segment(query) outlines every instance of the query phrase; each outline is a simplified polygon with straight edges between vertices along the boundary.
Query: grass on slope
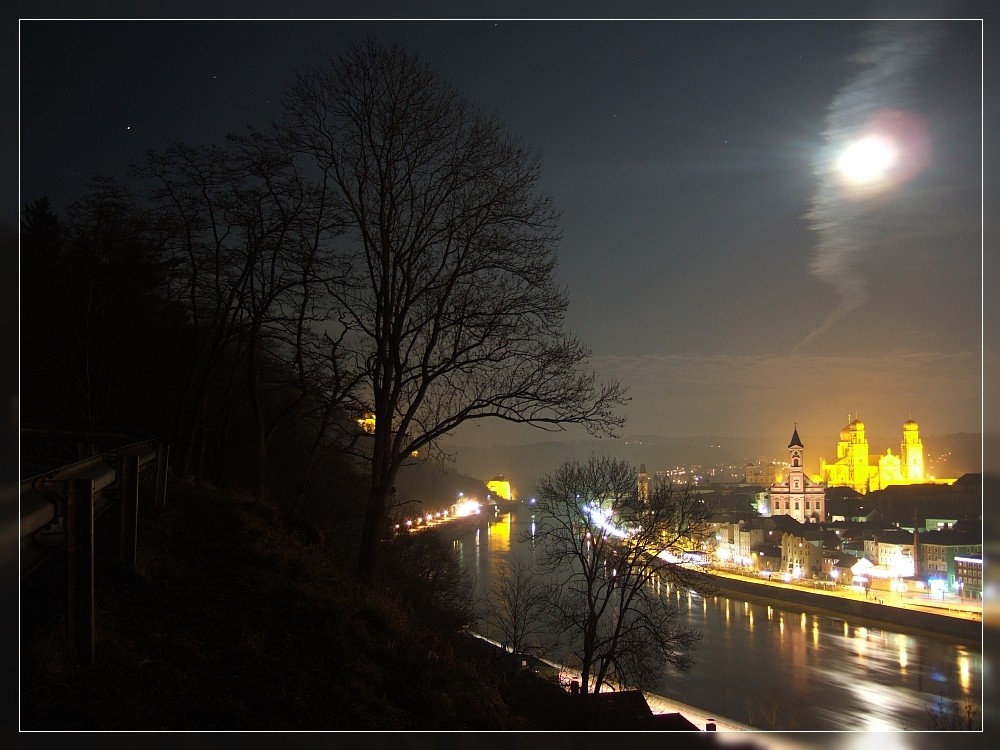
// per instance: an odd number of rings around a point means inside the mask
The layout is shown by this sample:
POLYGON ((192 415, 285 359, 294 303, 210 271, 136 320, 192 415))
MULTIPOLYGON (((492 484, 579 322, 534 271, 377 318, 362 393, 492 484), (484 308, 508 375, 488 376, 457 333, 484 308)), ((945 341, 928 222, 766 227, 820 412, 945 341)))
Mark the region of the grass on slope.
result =
MULTIPOLYGON (((172 480, 165 508, 144 508, 140 518, 137 570, 125 571, 103 550, 96 563, 95 663, 82 669, 67 662, 64 561, 57 556, 21 584, 20 730, 403 730, 522 729, 557 722, 546 702, 562 700, 552 691, 527 699, 511 693, 515 680, 495 675, 486 656, 471 657, 460 642, 443 638, 411 619, 409 607, 362 591, 338 568, 334 546, 306 542, 274 527, 272 509, 258 501, 172 480)), ((98 520, 98 540, 113 536, 113 512, 98 520)))

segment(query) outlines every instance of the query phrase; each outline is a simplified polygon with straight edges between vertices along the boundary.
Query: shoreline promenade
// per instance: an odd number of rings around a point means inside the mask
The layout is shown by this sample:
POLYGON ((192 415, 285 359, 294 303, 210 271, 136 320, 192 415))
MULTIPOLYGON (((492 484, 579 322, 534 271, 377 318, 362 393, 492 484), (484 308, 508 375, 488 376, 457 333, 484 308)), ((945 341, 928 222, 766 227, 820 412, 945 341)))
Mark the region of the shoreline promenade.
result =
POLYGON ((721 594, 729 596, 745 596, 786 606, 813 607, 843 616, 858 618, 872 622, 934 635, 964 639, 975 639, 981 646, 983 638, 983 606, 977 601, 953 599, 934 599, 915 592, 872 592, 856 591, 847 587, 831 590, 814 587, 804 583, 791 583, 763 580, 757 576, 711 567, 706 572, 721 594))

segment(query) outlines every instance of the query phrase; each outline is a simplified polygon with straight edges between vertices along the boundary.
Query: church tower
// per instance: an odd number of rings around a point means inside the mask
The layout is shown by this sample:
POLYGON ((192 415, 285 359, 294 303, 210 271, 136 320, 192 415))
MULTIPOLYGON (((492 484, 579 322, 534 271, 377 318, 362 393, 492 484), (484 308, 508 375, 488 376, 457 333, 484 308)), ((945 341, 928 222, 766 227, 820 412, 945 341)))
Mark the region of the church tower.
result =
POLYGON ((789 467, 784 482, 773 484, 769 487, 771 515, 788 515, 803 523, 816 523, 825 521, 825 487, 815 483, 805 473, 803 459, 804 447, 799 437, 796 424, 788 446, 789 456, 789 467))
POLYGON ((922 441, 919 436, 919 424, 910 418, 903 425, 903 436, 900 448, 901 467, 905 477, 910 483, 920 483, 924 481, 924 457, 922 441))
POLYGON ((849 437, 847 452, 847 460, 849 476, 849 486, 863 494, 867 493, 870 489, 869 448, 865 433, 865 423, 856 417, 846 427, 849 437))

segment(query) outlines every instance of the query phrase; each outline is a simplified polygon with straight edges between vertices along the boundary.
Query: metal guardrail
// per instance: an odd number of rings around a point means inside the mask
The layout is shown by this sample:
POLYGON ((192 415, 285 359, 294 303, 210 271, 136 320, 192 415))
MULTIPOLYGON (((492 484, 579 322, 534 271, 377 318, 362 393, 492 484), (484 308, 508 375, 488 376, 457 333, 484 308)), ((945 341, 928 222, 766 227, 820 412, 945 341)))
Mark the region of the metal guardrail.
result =
POLYGON ((65 550, 67 570, 67 609, 71 660, 79 666, 94 662, 94 520, 114 506, 119 509, 119 561, 128 568, 135 568, 140 477, 155 469, 155 505, 164 505, 169 451, 167 444, 152 439, 129 445, 66 465, 20 482, 20 577, 22 581, 58 550, 65 550))

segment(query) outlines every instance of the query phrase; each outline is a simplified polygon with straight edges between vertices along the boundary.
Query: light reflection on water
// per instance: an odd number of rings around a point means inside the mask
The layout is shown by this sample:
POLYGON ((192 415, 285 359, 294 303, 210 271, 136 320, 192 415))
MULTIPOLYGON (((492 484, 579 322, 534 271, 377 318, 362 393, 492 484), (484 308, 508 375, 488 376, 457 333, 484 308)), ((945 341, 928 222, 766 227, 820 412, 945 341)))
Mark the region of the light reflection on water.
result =
MULTIPOLYGON (((702 643, 693 654, 697 663, 689 673, 680 674, 668 669, 653 692, 762 729, 805 731, 925 731, 939 728, 942 707, 973 698, 978 714, 977 726, 981 726, 982 652, 980 644, 964 644, 943 637, 905 634, 827 614, 807 612, 719 596, 702 596, 657 582, 658 591, 681 610, 680 626, 702 631, 702 643)), ((519 542, 531 516, 508 515, 454 541, 456 555, 475 580, 480 593, 489 590, 499 566, 513 555, 531 561, 532 544, 519 542)))

